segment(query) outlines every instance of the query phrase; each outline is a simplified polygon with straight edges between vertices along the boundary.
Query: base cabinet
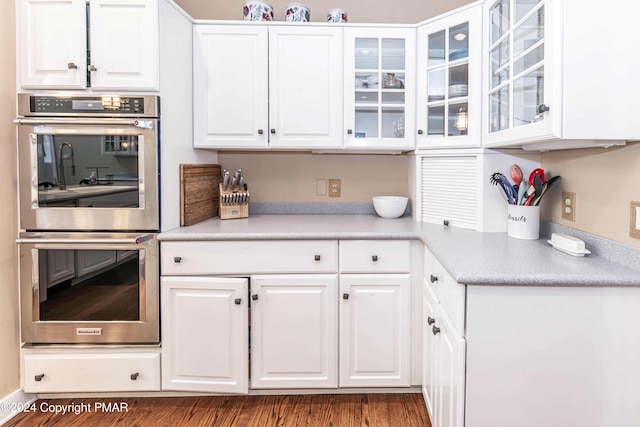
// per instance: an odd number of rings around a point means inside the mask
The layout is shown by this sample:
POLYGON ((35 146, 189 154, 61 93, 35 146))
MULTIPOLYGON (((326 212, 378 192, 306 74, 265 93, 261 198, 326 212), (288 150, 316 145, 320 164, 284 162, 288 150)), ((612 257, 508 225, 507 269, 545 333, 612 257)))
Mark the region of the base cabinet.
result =
POLYGON ((336 355, 338 350, 337 335, 338 324, 337 307, 337 275, 270 275, 270 276, 251 276, 251 388, 333 388, 337 387, 337 364, 336 355))
POLYGON ((340 292, 341 296, 340 311, 340 387, 385 386, 410 386, 410 301, 409 297, 410 281, 410 274, 342 274, 340 278, 340 292))
POLYGON ((238 393, 248 393, 248 278, 180 277, 163 277, 161 281, 162 339, 162 389, 167 390, 175 390, 238 393))

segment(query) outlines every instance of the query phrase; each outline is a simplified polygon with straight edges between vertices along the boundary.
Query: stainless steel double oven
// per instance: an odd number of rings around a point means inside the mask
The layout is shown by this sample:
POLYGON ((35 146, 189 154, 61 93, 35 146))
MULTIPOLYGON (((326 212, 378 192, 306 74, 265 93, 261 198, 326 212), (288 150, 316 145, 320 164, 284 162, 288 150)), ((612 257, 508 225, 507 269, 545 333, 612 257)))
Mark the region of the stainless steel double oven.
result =
POLYGON ((159 98, 155 96, 115 95, 77 96, 18 94, 18 170, 20 235, 18 239, 19 255, 22 341, 29 344, 72 343, 159 343, 159 295, 157 233, 159 229, 159 98))

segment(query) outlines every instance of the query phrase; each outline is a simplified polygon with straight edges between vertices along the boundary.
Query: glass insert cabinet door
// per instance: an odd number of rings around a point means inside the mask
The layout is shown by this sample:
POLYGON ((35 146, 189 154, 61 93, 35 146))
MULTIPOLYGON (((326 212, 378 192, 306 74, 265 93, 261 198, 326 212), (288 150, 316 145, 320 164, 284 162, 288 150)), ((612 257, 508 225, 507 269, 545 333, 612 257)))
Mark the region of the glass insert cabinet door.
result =
POLYGON ((345 37, 350 41, 351 56, 346 62, 347 87, 353 85, 353 92, 346 90, 345 110, 347 134, 347 145, 352 147, 400 149, 413 149, 413 141, 406 137, 414 135, 408 133, 408 127, 413 127, 413 111, 407 111, 414 98, 415 88, 412 70, 414 66, 413 55, 407 55, 414 48, 415 32, 412 37, 406 31, 386 34, 384 30, 380 29, 374 32, 355 32, 345 37))
POLYGON ((543 0, 497 0, 488 9, 489 35, 488 58, 489 62, 488 85, 488 97, 489 119, 488 128, 490 133, 527 125, 545 120, 545 113, 549 108, 545 105, 544 92, 545 50, 545 9, 543 0))

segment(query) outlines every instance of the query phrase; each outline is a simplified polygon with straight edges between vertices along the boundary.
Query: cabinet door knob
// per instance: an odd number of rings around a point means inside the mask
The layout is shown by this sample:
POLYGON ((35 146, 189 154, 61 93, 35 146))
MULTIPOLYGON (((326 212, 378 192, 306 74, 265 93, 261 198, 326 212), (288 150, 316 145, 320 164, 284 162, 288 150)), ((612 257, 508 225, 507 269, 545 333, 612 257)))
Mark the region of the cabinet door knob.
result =
POLYGON ((78 68, 76 64, 72 62, 71 62, 69 63, 68 64, 68 69, 76 69, 78 68))
POLYGON ((348 298, 349 300, 349 294, 347 293, 343 293, 343 299, 347 300, 348 298))
POLYGON ((449 222, 448 220, 444 220, 443 222, 444 226, 448 226, 447 227, 449 226, 449 222))
POLYGON ((39 375, 35 375, 34 380, 38 382, 42 380, 45 375, 46 374, 37 374, 39 375))
POLYGON ((240 305, 242 301, 242 299, 240 298, 236 298, 234 301, 236 305, 240 305))
POLYGON ((263 129, 258 129, 258 133, 259 135, 263 135, 264 132, 263 129))
POLYGON ((536 109, 537 114, 542 114, 545 112, 549 111, 550 108, 544 104, 541 104, 537 106, 537 111, 536 109))
POLYGON ((137 372, 135 373, 134 373, 130 375, 130 379, 136 381, 139 375, 139 373, 137 372))
POLYGON ((275 134, 276 133, 276 129, 275 128, 271 128, 273 129, 270 129, 271 134, 275 134))
POLYGON ((420 129, 417 131, 418 135, 423 135, 424 133, 425 132, 421 129, 420 129))
POLYGON ((434 325, 432 328, 432 331, 433 335, 438 335, 436 334, 440 333, 441 329, 438 327, 434 325))
POLYGON ((438 277, 432 274, 431 273, 430 278, 431 283, 436 283, 434 282, 438 281, 438 277))
POLYGON ((320 261, 321 259, 321 255, 315 255, 314 258, 315 261, 320 261))
POLYGON ((429 316, 427 319, 428 326, 429 325, 433 325, 435 323, 435 319, 429 316))
POLYGON ((347 132, 347 134, 351 135, 352 133, 353 135, 353 130, 352 129, 348 129, 347 132))
POLYGON ((372 257, 372 261, 376 262, 377 260, 378 262, 378 257, 377 255, 373 255, 372 257))
POLYGON ((253 294, 251 297, 253 301, 254 299, 254 301, 258 300, 258 296, 257 294, 253 294))
POLYGON ((89 72, 93 72, 97 71, 97 68, 93 65, 89 65, 87 68, 89 72))
POLYGON ((180 263, 182 259, 181 257, 177 256, 175 257, 174 258, 174 262, 176 263, 180 263))

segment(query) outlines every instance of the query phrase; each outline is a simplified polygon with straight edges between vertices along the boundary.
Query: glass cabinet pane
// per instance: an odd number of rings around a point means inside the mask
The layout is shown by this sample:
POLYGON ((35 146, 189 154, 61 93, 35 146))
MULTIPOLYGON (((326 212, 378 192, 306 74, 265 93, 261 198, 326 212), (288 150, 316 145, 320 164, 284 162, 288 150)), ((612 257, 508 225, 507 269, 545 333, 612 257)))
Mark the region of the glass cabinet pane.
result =
POLYGON ((468 95, 468 64, 464 64, 462 65, 449 68, 449 81, 448 94, 449 98, 463 97, 468 95))
POLYGON ((498 0, 491 8, 489 12, 490 26, 490 44, 492 45, 496 42, 508 31, 510 24, 510 18, 509 20, 510 13, 509 0, 498 0))
POLYGON ((440 137, 444 136, 444 126, 445 122, 444 117, 444 108, 443 104, 438 106, 432 106, 428 107, 428 115, 427 120, 428 130, 427 137, 436 136, 440 137))
POLYGON ((468 58, 468 43, 469 27, 468 23, 464 23, 449 29, 449 61, 453 61, 461 59, 468 58))
POLYGON ((509 76, 509 44, 507 39, 491 50, 490 54, 491 74, 490 87, 493 88, 508 80, 509 76))
POLYGON ((378 93, 375 91, 356 91, 355 95, 355 99, 354 101, 356 105, 361 104, 373 104, 378 105, 378 93))
POLYGON ((356 90, 371 89, 377 89, 378 85, 379 78, 379 74, 376 72, 355 72, 355 86, 356 90))
POLYGON ((404 108, 399 108, 386 107, 382 109, 382 138, 404 138, 404 108))
POLYGON ((537 13, 535 13, 520 24, 514 29, 513 40, 514 57, 516 57, 539 41, 543 39, 544 35, 544 9, 540 8, 537 13))
POLYGON ((506 86, 490 95, 490 131, 493 132, 509 128, 509 93, 508 86, 506 86))
POLYGON ((521 19, 537 6, 542 0, 514 0, 514 23, 518 23, 521 19))
POLYGON ((445 63, 445 30, 432 34, 428 35, 428 57, 427 66, 430 67, 436 66, 445 63))
POLYGON ((537 115, 537 111, 538 105, 544 104, 544 66, 533 71, 520 78, 513 81, 513 127, 535 122, 543 119, 544 115, 537 115))
POLYGON ((459 104, 450 104, 448 114, 448 135, 453 136, 466 135, 468 131, 468 106, 466 102, 459 104))
POLYGON ((382 69, 389 70, 405 70, 405 39, 390 39, 386 38, 381 40, 382 48, 382 69))
POLYGON ((355 113, 355 138, 378 138, 378 115, 379 111, 377 106, 370 107, 362 106, 357 106, 355 113))
POLYGON ((446 75, 445 73, 446 69, 444 68, 437 69, 428 71, 427 76, 427 81, 428 101, 434 101, 443 100, 445 96, 445 81, 446 75))
POLYGON ((378 58, 379 54, 378 47, 378 38, 356 38, 355 43, 355 69, 378 69, 378 58))
POLYGON ((518 59, 513 63, 513 68, 514 76, 516 76, 522 72, 540 63, 544 58, 544 44, 541 44, 531 51, 527 53, 518 59))

